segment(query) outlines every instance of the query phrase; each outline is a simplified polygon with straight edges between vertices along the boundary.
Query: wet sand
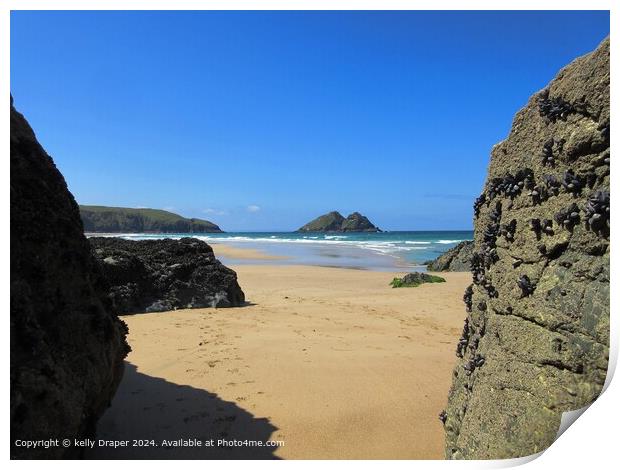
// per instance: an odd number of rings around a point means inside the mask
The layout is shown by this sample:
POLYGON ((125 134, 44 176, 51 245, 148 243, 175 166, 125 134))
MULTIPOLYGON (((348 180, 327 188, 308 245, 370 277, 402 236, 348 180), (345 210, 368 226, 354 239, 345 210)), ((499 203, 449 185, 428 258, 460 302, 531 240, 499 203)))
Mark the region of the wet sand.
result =
POLYGON ((107 458, 274 458, 297 459, 443 459, 443 428, 437 416, 446 404, 457 343, 465 316, 462 295, 470 280, 470 273, 443 273, 448 282, 393 290, 387 283, 397 274, 326 267, 234 265, 249 306, 230 309, 200 309, 124 316, 130 330, 128 339, 133 351, 128 358, 127 371, 112 406, 99 422, 99 439, 154 439, 159 447, 95 448, 87 456, 107 458), (255 447, 215 448, 161 447, 161 439, 193 438, 285 441, 283 446, 275 448, 255 447))

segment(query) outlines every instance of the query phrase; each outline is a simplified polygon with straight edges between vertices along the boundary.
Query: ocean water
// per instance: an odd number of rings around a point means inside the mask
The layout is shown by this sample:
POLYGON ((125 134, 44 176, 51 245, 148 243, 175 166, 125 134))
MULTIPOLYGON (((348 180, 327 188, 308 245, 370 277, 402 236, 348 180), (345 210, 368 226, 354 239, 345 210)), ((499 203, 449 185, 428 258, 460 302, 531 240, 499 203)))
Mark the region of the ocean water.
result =
POLYGON ((234 247, 260 250, 268 254, 286 258, 280 259, 262 260, 218 257, 222 262, 230 264, 301 264, 379 270, 424 270, 423 262, 433 259, 462 241, 473 239, 473 231, 401 231, 397 232, 367 233, 308 233, 286 232, 235 232, 204 234, 115 234, 121 237, 135 240, 165 238, 177 239, 186 236, 197 238, 210 243, 224 243, 234 247))

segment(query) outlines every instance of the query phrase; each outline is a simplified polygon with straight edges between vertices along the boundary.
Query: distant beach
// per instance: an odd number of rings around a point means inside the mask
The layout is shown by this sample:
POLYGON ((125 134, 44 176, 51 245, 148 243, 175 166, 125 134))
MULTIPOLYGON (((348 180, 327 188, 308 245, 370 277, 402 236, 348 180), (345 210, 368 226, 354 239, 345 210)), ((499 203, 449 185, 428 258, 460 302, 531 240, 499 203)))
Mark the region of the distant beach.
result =
MULTIPOLYGON (((317 233, 281 232, 236 232, 205 234, 107 234, 113 236, 135 240, 169 238, 195 237, 212 245, 219 259, 225 264, 255 264, 300 265, 339 267, 383 271, 406 270, 425 270, 424 262, 435 258, 464 240, 472 240, 473 231, 399 231, 376 233, 317 233)), ((87 234, 87 236, 102 236, 102 234, 87 234)))

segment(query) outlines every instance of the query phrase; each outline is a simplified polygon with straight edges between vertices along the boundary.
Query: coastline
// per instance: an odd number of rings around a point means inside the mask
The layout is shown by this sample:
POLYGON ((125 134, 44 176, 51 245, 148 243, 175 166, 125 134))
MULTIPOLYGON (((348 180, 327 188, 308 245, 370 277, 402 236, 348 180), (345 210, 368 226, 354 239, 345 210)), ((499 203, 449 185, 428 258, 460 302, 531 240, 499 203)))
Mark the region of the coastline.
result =
POLYGON ((159 439, 225 436, 282 440, 285 444, 265 455, 264 450, 179 448, 95 450, 90 458, 212 458, 217 457, 378 459, 443 458, 443 429, 437 415, 445 407, 455 358, 454 349, 463 325, 462 292, 471 279, 469 273, 442 273, 448 282, 407 289, 392 289, 387 283, 401 273, 303 266, 230 265, 237 272, 249 302, 246 307, 230 309, 199 309, 125 316, 130 331, 128 340, 134 351, 129 355, 126 375, 111 406, 98 425, 98 439, 154 438, 159 439))
POLYGON ((425 263, 437 257, 464 240, 470 240, 473 236, 473 232, 463 231, 404 231, 375 233, 359 232, 336 233, 332 232, 236 232, 213 234, 169 233, 86 233, 86 237, 116 237, 132 240, 143 240, 169 238, 176 239, 191 237, 201 240, 212 246, 218 258, 225 264, 300 265, 339 267, 390 272, 395 271, 426 271, 425 263))

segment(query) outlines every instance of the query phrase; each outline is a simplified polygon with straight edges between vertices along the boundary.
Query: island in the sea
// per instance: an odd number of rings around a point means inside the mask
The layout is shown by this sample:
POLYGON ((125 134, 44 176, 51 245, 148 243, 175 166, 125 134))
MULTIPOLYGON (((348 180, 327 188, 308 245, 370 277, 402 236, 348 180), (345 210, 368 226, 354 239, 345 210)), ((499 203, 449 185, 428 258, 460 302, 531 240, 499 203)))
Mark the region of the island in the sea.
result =
POLYGON ((143 208, 134 208, 95 206, 80 205, 79 209, 85 232, 98 233, 223 233, 219 226, 209 221, 195 218, 185 218, 177 214, 163 210, 143 208))
POLYGON ((337 211, 333 211, 320 216, 298 229, 297 232, 381 232, 380 229, 370 222, 368 218, 358 212, 353 212, 345 218, 337 211))

